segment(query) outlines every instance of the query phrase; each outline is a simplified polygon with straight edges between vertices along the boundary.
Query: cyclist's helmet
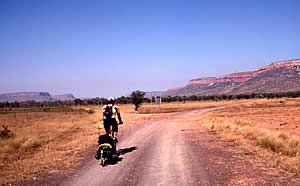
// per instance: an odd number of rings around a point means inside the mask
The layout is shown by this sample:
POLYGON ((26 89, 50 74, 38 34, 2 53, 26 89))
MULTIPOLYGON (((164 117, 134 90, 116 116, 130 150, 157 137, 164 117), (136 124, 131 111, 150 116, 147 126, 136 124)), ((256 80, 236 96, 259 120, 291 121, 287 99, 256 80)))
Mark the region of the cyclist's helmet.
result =
POLYGON ((115 102, 115 98, 114 97, 110 97, 108 100, 109 105, 110 104, 114 104, 115 102))

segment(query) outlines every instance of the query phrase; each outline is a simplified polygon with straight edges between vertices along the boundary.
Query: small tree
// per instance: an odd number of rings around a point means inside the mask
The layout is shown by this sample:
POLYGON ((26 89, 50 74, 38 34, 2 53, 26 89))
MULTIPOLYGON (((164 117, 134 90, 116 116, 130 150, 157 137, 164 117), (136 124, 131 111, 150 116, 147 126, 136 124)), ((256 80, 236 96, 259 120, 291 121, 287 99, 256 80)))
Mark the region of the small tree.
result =
POLYGON ((82 105, 83 101, 80 99, 76 99, 74 100, 76 107, 78 105, 82 105))
POLYGON ((135 92, 134 90, 131 94, 131 98, 132 102, 135 106, 135 107, 136 112, 142 103, 145 93, 145 92, 137 90, 135 92))

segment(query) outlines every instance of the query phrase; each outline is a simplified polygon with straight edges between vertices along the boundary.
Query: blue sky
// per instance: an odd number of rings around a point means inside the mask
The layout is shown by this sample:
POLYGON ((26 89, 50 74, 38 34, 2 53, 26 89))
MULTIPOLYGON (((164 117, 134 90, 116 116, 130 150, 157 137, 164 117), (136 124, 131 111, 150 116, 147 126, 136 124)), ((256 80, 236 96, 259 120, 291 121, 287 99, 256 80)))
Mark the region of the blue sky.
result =
POLYGON ((168 0, 115 0, 109 1, 101 0, 0 0, 0 93, 27 91, 45 91, 55 94, 73 93, 77 97, 104 97, 125 95, 136 89, 147 91, 164 90, 184 85, 191 79, 202 77, 223 75, 238 72, 251 71, 278 61, 300 58, 300 17, 299 13, 300 1, 296 0, 168 0))

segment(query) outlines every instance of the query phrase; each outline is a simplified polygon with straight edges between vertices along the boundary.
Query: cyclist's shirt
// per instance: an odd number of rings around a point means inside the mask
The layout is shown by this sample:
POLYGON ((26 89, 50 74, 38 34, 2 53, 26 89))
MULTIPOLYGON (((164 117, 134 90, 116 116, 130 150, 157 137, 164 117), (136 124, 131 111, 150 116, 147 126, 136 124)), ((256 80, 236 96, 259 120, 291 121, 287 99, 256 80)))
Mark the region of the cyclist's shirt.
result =
MULTIPOLYGON (((102 112, 104 113, 106 109, 107 106, 111 106, 112 108, 112 117, 110 118, 116 118, 117 113, 120 114, 120 110, 119 107, 111 104, 107 104, 109 105, 104 105, 102 108, 102 112)), ((104 119, 107 119, 105 115, 104 114, 104 119)))

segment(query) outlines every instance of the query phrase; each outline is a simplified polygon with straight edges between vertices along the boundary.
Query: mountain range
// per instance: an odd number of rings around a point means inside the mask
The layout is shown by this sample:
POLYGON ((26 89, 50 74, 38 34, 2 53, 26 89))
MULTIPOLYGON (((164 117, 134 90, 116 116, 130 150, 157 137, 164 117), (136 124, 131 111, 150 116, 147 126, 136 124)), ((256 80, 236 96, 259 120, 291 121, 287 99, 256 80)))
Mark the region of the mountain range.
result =
POLYGON ((300 59, 296 59, 292 60, 278 62, 272 63, 273 64, 258 69, 254 71, 248 72, 235 73, 227 75, 215 77, 204 77, 190 80, 187 85, 181 87, 168 89, 167 91, 158 92, 154 92, 155 94, 151 92, 147 92, 145 96, 149 97, 149 95, 169 96, 184 95, 203 95, 234 94, 266 93, 300 91, 300 59))

